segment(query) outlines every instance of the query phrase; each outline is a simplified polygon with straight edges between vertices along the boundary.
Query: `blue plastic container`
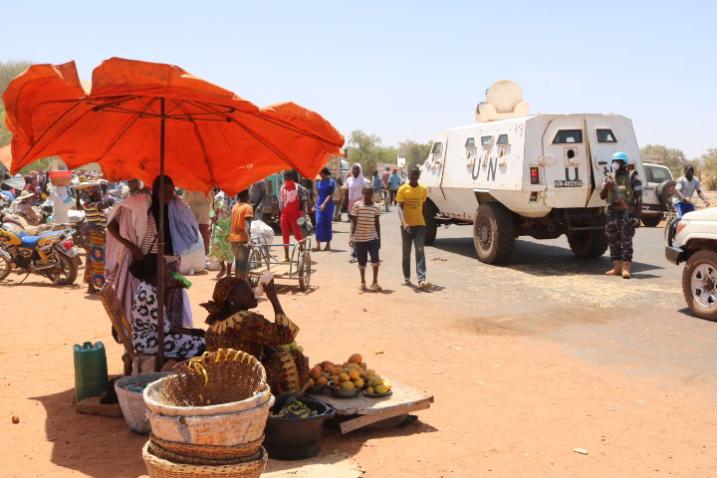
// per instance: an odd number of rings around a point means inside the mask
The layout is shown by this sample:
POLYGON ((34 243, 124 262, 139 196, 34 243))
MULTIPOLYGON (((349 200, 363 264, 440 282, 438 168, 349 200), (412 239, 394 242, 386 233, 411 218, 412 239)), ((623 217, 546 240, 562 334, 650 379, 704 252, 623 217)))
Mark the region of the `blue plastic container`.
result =
POLYGON ((74 348, 75 388, 76 392, 75 396, 77 403, 87 397, 100 395, 106 388, 108 384, 107 362, 105 349, 102 342, 98 342, 93 345, 91 342, 86 342, 81 345, 75 344, 74 348))

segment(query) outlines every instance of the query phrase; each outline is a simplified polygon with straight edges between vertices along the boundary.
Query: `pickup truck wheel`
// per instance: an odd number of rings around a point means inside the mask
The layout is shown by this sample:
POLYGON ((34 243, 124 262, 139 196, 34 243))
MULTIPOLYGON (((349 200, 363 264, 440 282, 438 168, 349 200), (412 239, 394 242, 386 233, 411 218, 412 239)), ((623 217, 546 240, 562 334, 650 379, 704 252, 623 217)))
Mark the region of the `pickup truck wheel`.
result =
POLYGON ((516 236, 514 219, 511 212, 499 203, 488 202, 479 205, 474 221, 473 232, 474 247, 479 260, 484 263, 493 264, 505 261, 512 251, 516 236))
POLYGON ((586 258, 594 258, 602 256, 607 249, 608 245, 605 233, 601 230, 591 230, 587 231, 581 231, 573 233, 567 235, 569 245, 572 251, 577 257, 586 258))
POLYGON ((662 219, 661 215, 649 216, 644 216, 644 214, 641 218, 643 224, 647 227, 657 227, 662 220, 662 219))
POLYGON ((437 233, 438 225, 435 217, 438 211, 435 205, 431 201, 426 201, 424 204, 423 212, 426 225, 425 238, 424 244, 427 246, 432 246, 436 238, 437 233))
POLYGON ((701 250, 691 255, 683 269, 682 283, 684 296, 688 306, 697 317, 713 321, 717 320, 717 252, 709 250, 701 250))

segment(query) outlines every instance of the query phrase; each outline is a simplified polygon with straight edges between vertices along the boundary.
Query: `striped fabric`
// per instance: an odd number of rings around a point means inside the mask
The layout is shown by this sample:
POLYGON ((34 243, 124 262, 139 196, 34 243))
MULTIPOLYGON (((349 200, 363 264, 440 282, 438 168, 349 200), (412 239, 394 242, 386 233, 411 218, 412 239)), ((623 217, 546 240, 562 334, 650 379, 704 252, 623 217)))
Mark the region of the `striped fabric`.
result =
POLYGON ((351 210, 351 215, 356 217, 356 225, 354 233, 354 241, 359 242, 364 242, 378 239, 378 235, 375 224, 375 219, 381 215, 380 208, 373 204, 369 205, 365 205, 363 201, 358 201, 353 206, 351 210))

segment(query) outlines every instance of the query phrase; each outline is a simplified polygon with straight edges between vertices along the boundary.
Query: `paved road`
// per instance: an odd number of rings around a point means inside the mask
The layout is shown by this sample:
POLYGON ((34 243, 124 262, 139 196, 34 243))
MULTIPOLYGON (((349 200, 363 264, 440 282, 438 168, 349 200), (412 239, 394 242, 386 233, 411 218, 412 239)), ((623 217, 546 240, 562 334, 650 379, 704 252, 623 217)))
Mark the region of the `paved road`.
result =
MULTIPOLYGON (((527 237, 518 239, 511 263, 501 267, 482 264, 475 257, 470 228, 462 225, 439 229, 434 247, 427 248, 429 281, 436 286, 432 292, 456 317, 456 326, 487 334, 496 333, 532 334, 556 342, 582 358, 598 364, 619 366, 631 373, 646 374, 686 381, 714 381, 717 377, 714 359, 717 354, 717 324, 690 316, 681 293, 681 268, 670 264, 664 258, 662 228, 641 228, 636 232, 633 280, 603 276, 611 264, 607 256, 591 260, 578 259, 571 252, 565 239, 537 241, 527 237)), ((381 216, 385 233, 381 252, 384 265, 381 272, 385 286, 400 282, 400 242, 397 217, 392 213, 381 216)), ((339 224, 336 228, 340 233, 348 230, 347 224, 339 224)), ((340 234, 336 245, 341 247, 344 240, 340 234)))

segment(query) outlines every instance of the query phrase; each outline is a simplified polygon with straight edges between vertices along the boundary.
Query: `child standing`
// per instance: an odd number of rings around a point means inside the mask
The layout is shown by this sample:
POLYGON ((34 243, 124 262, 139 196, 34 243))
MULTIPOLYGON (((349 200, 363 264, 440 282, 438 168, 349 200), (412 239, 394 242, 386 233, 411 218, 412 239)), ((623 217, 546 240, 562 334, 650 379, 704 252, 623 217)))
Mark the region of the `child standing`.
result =
POLYGON ((356 202, 352 207, 350 216, 352 223, 351 231, 356 249, 361 281, 361 290, 366 290, 365 272, 368 256, 370 256, 373 272, 373 281, 370 289, 377 292, 382 290, 378 283, 380 236, 380 208, 373 203, 373 189, 371 185, 366 185, 363 190, 363 199, 356 202))

